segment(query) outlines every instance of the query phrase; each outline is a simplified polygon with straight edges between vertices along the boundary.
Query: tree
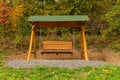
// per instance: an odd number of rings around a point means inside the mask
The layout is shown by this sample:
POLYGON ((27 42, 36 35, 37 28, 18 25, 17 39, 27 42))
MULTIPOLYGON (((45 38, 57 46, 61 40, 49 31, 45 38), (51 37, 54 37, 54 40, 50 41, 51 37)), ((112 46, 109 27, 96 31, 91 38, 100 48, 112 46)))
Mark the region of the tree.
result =
POLYGON ((5 3, 4 1, 0 1, 0 23, 4 25, 8 25, 9 21, 9 20, 8 17, 9 19, 10 10, 11 10, 10 6, 5 3))
POLYGON ((107 24, 108 22, 108 28, 104 30, 102 30, 103 35, 104 39, 107 35, 112 35, 113 32, 117 34, 118 36, 120 33, 120 3, 117 4, 112 6, 110 10, 104 15, 103 14, 102 18, 107 24))

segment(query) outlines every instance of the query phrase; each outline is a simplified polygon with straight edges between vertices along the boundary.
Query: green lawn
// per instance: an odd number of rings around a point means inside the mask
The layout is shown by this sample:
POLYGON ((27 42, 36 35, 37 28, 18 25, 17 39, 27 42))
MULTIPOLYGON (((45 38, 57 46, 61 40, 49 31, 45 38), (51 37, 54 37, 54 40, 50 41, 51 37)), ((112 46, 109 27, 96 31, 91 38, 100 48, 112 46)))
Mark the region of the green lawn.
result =
POLYGON ((109 65, 101 67, 100 66, 98 67, 88 67, 73 69, 62 68, 52 67, 40 67, 40 66, 35 68, 29 69, 16 69, 7 67, 3 67, 3 61, 5 57, 3 54, 0 54, 0 80, 120 80, 120 66, 111 66, 109 65))

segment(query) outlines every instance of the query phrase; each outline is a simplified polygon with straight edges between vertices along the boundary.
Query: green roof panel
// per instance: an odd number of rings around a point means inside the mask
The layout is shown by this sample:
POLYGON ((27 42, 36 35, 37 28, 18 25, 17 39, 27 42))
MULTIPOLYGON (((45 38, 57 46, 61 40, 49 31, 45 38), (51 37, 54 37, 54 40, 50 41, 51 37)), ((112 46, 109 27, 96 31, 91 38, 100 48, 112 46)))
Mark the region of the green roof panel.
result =
POLYGON ((53 21, 51 22, 56 21, 54 22, 61 21, 88 21, 89 19, 87 15, 76 15, 72 16, 30 16, 28 19, 29 22, 46 22, 44 21, 49 22, 50 22, 53 21))

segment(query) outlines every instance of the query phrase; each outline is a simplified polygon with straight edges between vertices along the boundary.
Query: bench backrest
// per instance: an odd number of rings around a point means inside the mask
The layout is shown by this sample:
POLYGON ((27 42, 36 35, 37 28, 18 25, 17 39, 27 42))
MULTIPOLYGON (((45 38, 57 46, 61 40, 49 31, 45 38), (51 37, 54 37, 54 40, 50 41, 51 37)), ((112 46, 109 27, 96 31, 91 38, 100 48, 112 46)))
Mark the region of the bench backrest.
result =
POLYGON ((57 49, 68 50, 72 50, 73 48, 73 46, 72 41, 43 41, 42 44, 42 49, 54 49, 52 50, 57 49))

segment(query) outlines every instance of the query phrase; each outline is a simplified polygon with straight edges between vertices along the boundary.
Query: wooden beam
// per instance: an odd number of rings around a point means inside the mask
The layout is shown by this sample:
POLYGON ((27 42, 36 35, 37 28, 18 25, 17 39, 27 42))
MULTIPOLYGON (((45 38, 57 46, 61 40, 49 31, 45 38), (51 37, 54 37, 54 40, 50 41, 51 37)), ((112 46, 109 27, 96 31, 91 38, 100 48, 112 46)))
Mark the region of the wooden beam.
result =
POLYGON ((88 57, 87 47, 85 35, 85 31, 84 22, 82 22, 81 30, 81 34, 82 40, 81 39, 82 43, 81 41, 82 44, 81 45, 83 49, 82 50, 82 58, 84 55, 84 58, 87 62, 89 60, 88 57))
POLYGON ((34 22, 38 25, 35 27, 39 28, 50 27, 54 28, 52 27, 61 27, 59 28, 64 27, 68 27, 66 28, 73 27, 79 27, 81 25, 79 24, 78 26, 78 22, 80 23, 82 22, 77 21, 76 22, 70 21, 66 21, 58 22, 60 21, 54 22, 47 22, 43 21, 41 22, 34 22))
POLYGON ((31 54, 32 50, 33 37, 34 31, 35 26, 33 24, 32 28, 30 41, 29 50, 27 59, 29 62, 31 54))
POLYGON ((82 29, 81 32, 80 45, 81 55, 81 59, 85 59, 84 56, 85 58, 84 53, 84 49, 83 40, 82 29))
POLYGON ((33 34, 34 38, 33 36, 34 40, 34 55, 36 60, 36 29, 33 29, 33 34))

